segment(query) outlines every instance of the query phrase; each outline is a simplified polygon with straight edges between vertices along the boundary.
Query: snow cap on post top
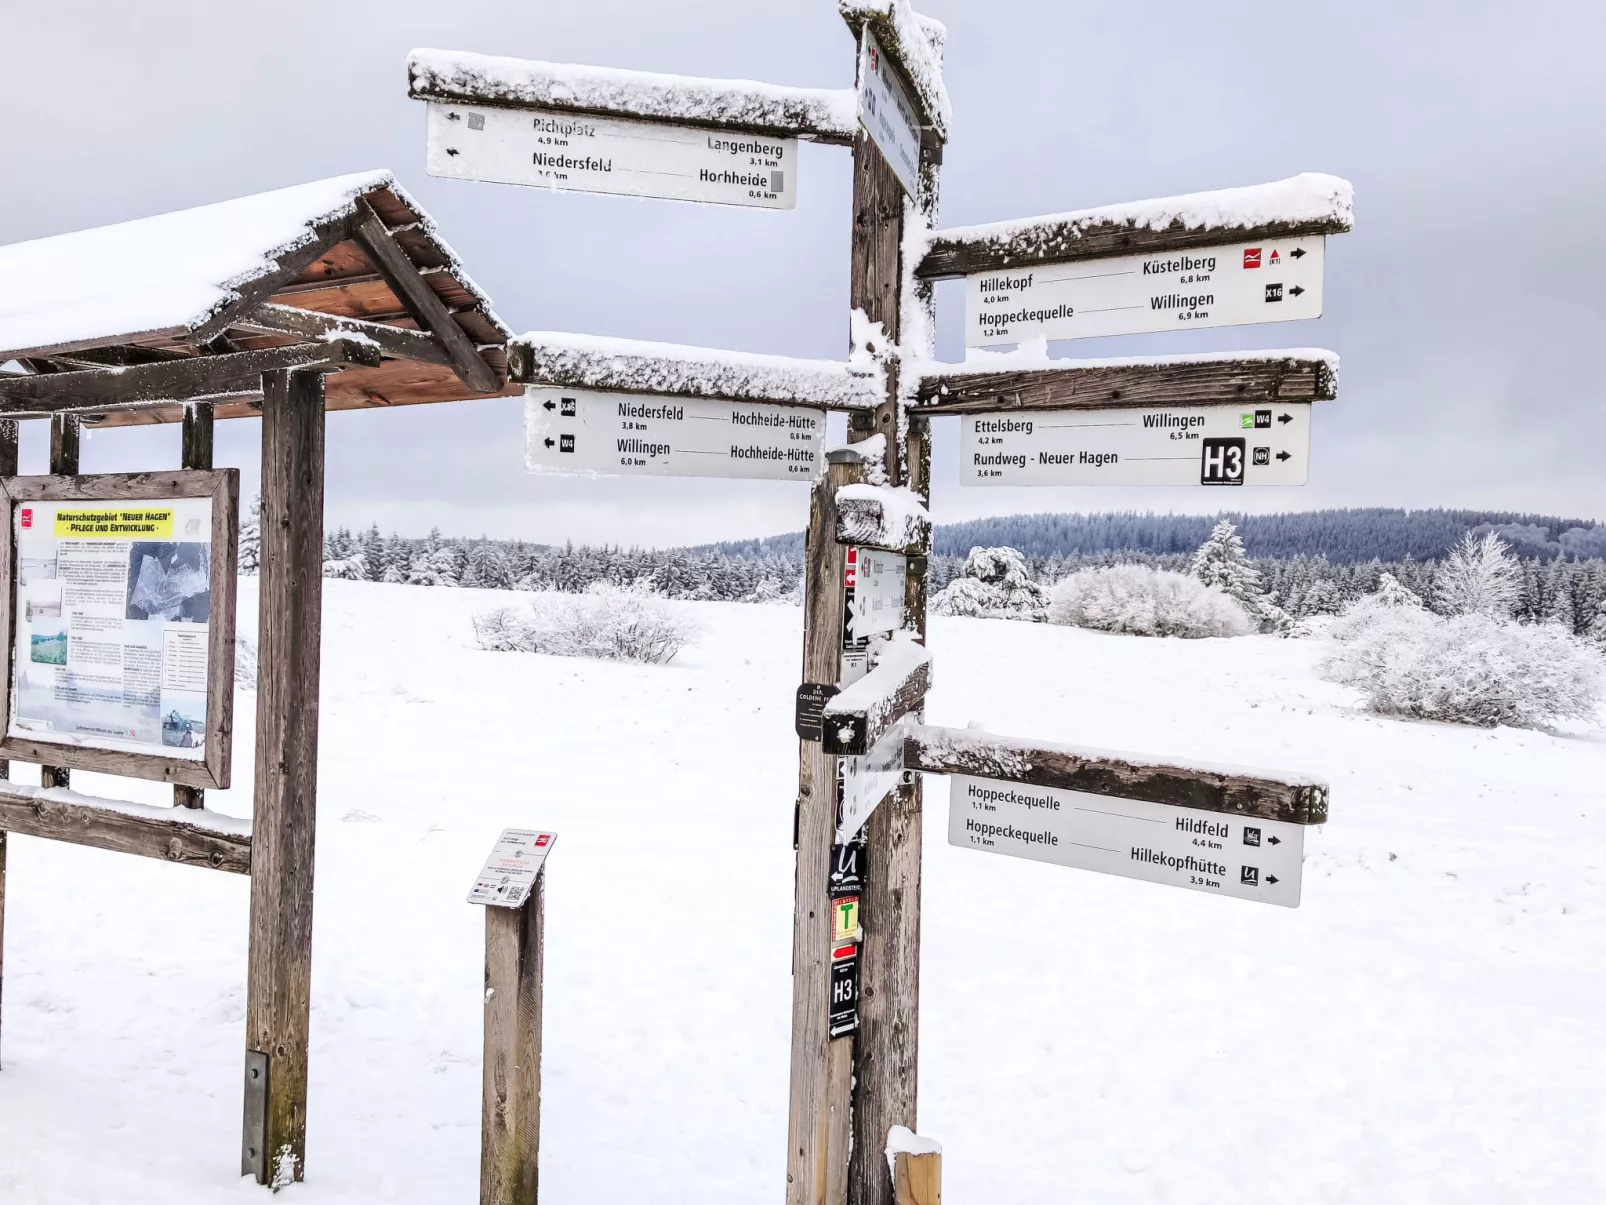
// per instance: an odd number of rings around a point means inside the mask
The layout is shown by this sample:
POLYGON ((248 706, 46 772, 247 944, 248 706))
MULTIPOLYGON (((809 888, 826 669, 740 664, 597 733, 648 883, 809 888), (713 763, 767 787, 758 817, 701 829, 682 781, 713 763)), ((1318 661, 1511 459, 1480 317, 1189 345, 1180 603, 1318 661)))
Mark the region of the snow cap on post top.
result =
POLYGON ((940 22, 917 13, 905 0, 839 0, 839 11, 857 39, 868 24, 880 45, 894 57, 909 82, 922 109, 924 121, 942 141, 946 141, 951 123, 951 108, 942 73, 942 48, 946 40, 946 29, 940 22))
POLYGON ((867 484, 854 484, 840 487, 836 493, 837 514, 835 538, 838 543, 909 555, 924 555, 929 543, 932 526, 931 515, 917 494, 905 487, 890 487, 867 484))

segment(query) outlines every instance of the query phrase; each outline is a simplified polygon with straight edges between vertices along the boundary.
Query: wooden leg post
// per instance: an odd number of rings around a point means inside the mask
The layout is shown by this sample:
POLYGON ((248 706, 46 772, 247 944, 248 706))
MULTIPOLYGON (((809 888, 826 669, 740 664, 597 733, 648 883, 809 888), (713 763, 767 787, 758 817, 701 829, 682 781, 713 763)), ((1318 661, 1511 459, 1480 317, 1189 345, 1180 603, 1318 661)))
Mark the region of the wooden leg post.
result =
MULTIPOLYGON (((211 469, 213 465, 213 406, 209 403, 190 402, 184 405, 181 440, 181 467, 187 469, 211 469)), ((175 806, 199 809, 204 807, 204 788, 176 784, 173 789, 175 806)))
MULTIPOLYGON (((0 477, 16 476, 18 467, 18 424, 16 420, 0 420, 0 477)), ((7 834, 0 830, 0 1016, 3 1016, 3 985, 5 912, 6 890, 7 834)), ((0 778, 9 779, 10 765, 8 760, 0 759, 0 778)))
POLYGON ((259 641, 249 964, 246 1007, 247 1087, 241 1174, 254 1174, 260 1183, 278 1186, 304 1178, 318 736, 323 530, 325 393, 323 375, 305 370, 264 373, 259 641))
POLYGON ((519 909, 487 906, 484 990, 484 1057, 482 1110, 481 1205, 535 1205, 538 1198, 538 1177, 544 897, 544 873, 528 899, 519 909))
MULTIPOLYGON (((79 474, 81 422, 77 414, 55 414, 50 421, 50 448, 49 467, 51 475, 75 475, 79 474)), ((64 788, 70 786, 70 770, 66 767, 40 765, 41 786, 46 788, 59 787, 64 788)))
POLYGON ((941 1153, 935 1152, 913 1154, 901 1151, 894 1156, 893 1186, 893 1205, 941 1205, 941 1153))

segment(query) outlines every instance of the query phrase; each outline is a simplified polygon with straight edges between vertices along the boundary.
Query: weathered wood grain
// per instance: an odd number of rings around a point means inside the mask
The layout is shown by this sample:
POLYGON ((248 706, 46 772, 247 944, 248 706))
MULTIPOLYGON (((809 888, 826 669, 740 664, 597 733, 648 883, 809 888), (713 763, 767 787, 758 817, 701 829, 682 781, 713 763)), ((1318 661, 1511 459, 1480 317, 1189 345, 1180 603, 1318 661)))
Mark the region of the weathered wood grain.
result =
POLYGON ((1295 776, 1280 778, 1243 770, 1151 762, 1136 755, 1010 738, 974 729, 956 729, 922 725, 911 730, 905 742, 904 764, 907 769, 1001 780, 1306 825, 1327 822, 1329 787, 1319 780, 1295 776))
MULTIPOLYGON (((6 870, 8 849, 7 832, 0 828, 0 1037, 3 1037, 4 969, 5 939, 6 870)), ((3 1058, 0 1058, 0 1069, 3 1069, 3 1058)), ((3 1044, 0 1044, 0 1052, 3 1052, 3 1044)))
MULTIPOLYGON (((211 404, 202 402, 185 403, 181 431, 181 467, 185 469, 211 470, 213 462, 214 442, 214 412, 211 404)), ((179 784, 173 788, 175 806, 196 809, 204 807, 204 788, 179 784)))
POLYGON ((371 340, 388 356, 450 366, 451 360, 438 338, 426 332, 275 304, 264 304, 247 319, 241 321, 240 326, 299 335, 318 341, 332 335, 348 334, 371 340))
POLYGON ((264 1180, 304 1178, 319 711, 324 475, 324 377, 321 373, 280 371, 263 380, 261 558, 252 884, 246 1014, 246 1046, 267 1055, 269 1069, 264 1180))
POLYGON ((542 1023, 544 895, 545 877, 543 872, 526 902, 517 909, 486 906, 486 928, 480 1205, 535 1205, 538 1195, 542 1023))
POLYGON ((1285 358, 1235 357, 1228 352, 1217 359, 1158 360, 1147 364, 1068 363, 1063 367, 1017 371, 936 373, 922 377, 916 393, 921 412, 929 415, 1075 409, 1144 408, 1196 405, 1311 402, 1336 398, 1336 377, 1331 360, 1293 354, 1285 358))
POLYGON ((905 555, 923 555, 929 546, 931 531, 930 516, 915 521, 911 533, 900 520, 897 524, 889 522, 886 507, 880 499, 851 497, 838 500, 836 540, 841 543, 905 555), (913 534, 913 539, 901 538, 913 534))
MULTIPOLYGON (((80 470, 81 422, 77 414, 55 413, 50 420, 49 467, 51 474, 61 478, 76 477, 80 470)), ((70 761, 62 761, 52 756, 48 762, 40 758, 40 785, 45 788, 66 788, 70 786, 70 761)), ((5 720, 0 726, 0 744, 4 744, 10 724, 10 703, 8 682, 8 696, 0 706, 0 715, 5 720)), ((5 578, 5 587, 10 594, 12 577, 5 578)), ((9 512, 5 517, 8 529, 13 521, 9 512)), ((14 647, 14 634, 6 647, 14 647)), ((65 377, 74 374, 58 374, 65 377)))
POLYGON ((331 371, 343 366, 379 366, 381 359, 380 348, 350 340, 334 340, 118 368, 95 369, 36 376, 0 376, 0 413, 40 416, 49 414, 123 410, 161 402, 178 402, 259 393, 262 373, 290 368, 321 368, 331 371))
POLYGON ((1018 269, 1123 255, 1186 250, 1347 232, 1351 225, 1334 217, 1300 221, 1273 221, 1250 227, 1184 226, 1179 219, 1160 230, 1130 222, 1094 222, 1046 219, 1008 237, 963 238, 935 232, 923 259, 915 269, 918 276, 930 280, 957 278, 981 272, 1018 269))
MULTIPOLYGON (((18 465, 19 429, 16 420, 0 420, 0 479, 16 476, 18 465)), ((5 830, 0 829, 0 1018, 3 1018, 4 958, 4 932, 5 924, 7 843, 5 830)), ((8 648, 12 646, 9 622, 9 605, 0 609, 0 647, 8 648)), ((9 594, 10 575, 3 568, 8 558, 0 553, 0 591, 9 594)), ((10 761, 0 760, 0 779, 10 779, 10 761)), ((0 689, 9 697, 9 683, 0 678, 0 689)), ((0 515, 0 521, 9 527, 9 510, 0 515)))
POLYGON ((63 789, 35 788, 0 784, 0 830, 163 860, 179 864, 251 874, 252 836, 212 827, 192 811, 122 803, 102 803, 63 789))
POLYGON ((255 279, 235 286, 236 299, 225 306, 190 334, 190 341, 200 347, 227 330, 238 316, 249 312, 284 286, 294 280, 332 248, 350 236, 351 216, 343 214, 314 227, 314 237, 308 242, 278 257, 273 270, 255 279))
POLYGON ((356 203, 358 214, 355 230, 356 236, 387 283, 421 325, 440 340, 456 372, 467 387, 484 392, 496 390, 503 384, 496 371, 481 358, 473 342, 452 317, 446 303, 397 244, 380 218, 359 198, 356 203))
POLYGON ((901 1151, 894 1156, 893 1180, 894 1184, 893 1205, 941 1205, 941 1156, 939 1152, 912 1153, 901 1151))

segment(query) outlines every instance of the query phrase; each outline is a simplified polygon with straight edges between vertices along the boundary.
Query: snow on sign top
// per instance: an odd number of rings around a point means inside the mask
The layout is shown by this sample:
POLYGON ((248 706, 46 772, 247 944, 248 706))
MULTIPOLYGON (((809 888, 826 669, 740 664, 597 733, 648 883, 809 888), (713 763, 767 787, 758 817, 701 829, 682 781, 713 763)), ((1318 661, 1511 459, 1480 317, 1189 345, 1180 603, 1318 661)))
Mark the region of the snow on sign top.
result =
POLYGON ((854 91, 850 89, 804 89, 738 79, 717 79, 547 62, 437 49, 414 49, 408 59, 410 94, 417 98, 571 110, 668 121, 707 124, 852 143, 857 131, 854 91))
MULTIPOLYGON (((385 188, 421 213, 386 170, 372 170, 112 225, 0 247, 0 347, 8 356, 170 330, 192 331, 239 298, 238 288, 277 269, 275 258, 314 240, 316 226, 350 212, 357 197, 385 188)), ((454 258, 450 271, 468 287, 474 288, 454 258)))

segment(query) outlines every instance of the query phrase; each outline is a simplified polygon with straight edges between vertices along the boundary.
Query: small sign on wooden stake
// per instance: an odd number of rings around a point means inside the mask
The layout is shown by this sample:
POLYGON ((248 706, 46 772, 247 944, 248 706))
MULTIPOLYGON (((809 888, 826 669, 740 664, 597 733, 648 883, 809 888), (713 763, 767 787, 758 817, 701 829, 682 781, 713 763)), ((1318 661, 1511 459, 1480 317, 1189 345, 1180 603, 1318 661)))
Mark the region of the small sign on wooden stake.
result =
POLYGON ((505 829, 500 836, 468 897, 467 903, 512 908, 521 907, 533 890, 546 858, 556 838, 556 833, 535 830, 505 829))

